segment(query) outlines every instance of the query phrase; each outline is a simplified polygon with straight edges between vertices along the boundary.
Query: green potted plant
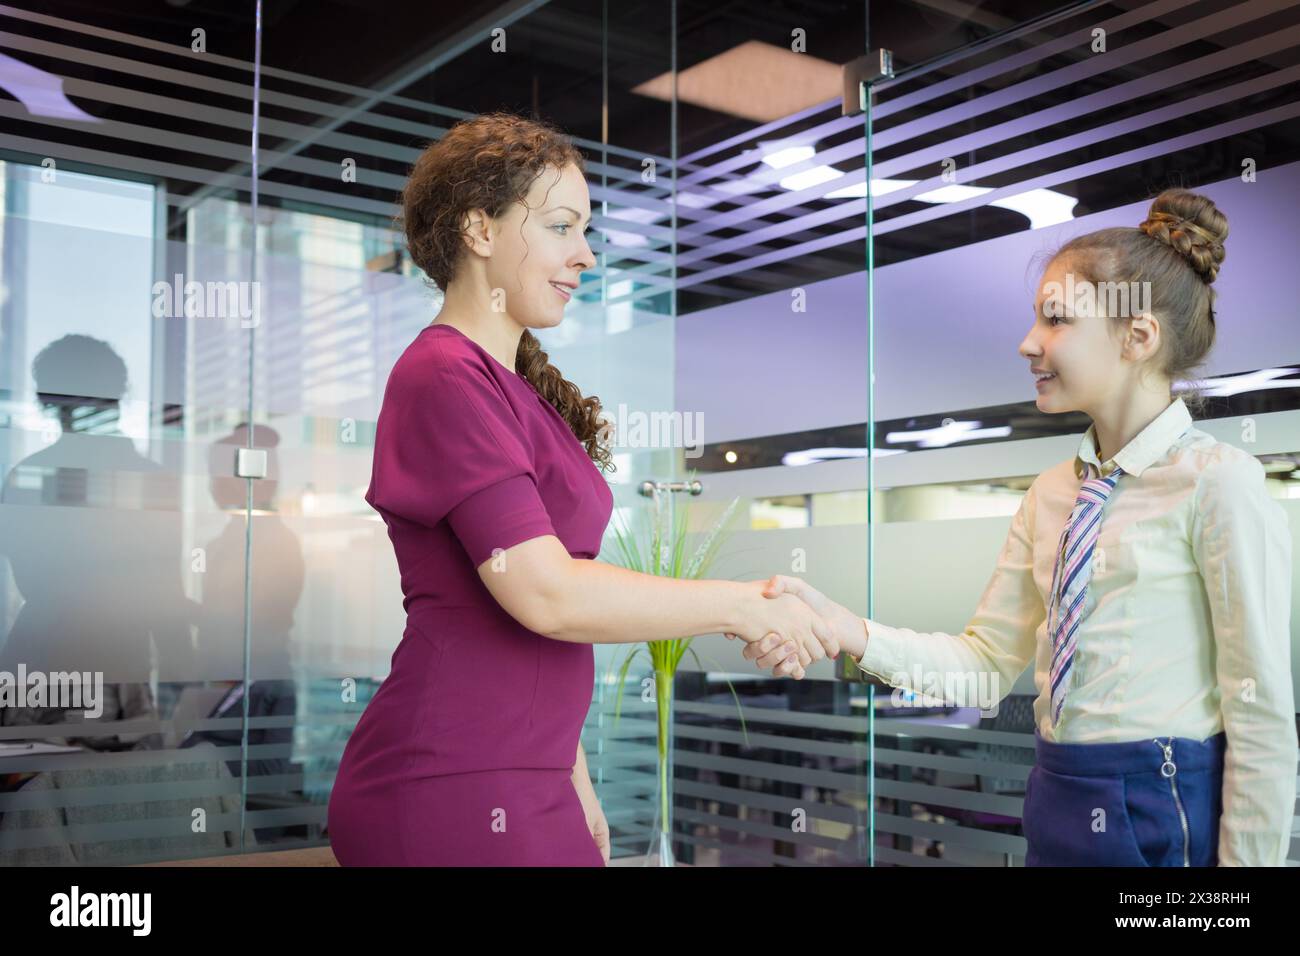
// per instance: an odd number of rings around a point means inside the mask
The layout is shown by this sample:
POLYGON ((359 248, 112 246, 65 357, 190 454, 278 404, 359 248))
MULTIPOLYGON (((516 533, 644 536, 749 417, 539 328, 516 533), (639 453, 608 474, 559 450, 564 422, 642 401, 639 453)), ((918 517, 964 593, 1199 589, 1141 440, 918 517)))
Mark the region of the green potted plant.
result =
MULTIPOLYGON (((613 529, 618 565, 638 572, 682 579, 697 579, 706 577, 724 539, 724 533, 740 499, 733 498, 719 517, 706 530, 701 541, 689 558, 685 555, 688 506, 676 507, 657 498, 652 501, 649 527, 636 534, 616 510, 613 529)), ((632 645, 622 662, 617 681, 615 727, 619 722, 624 685, 631 663, 643 652, 649 655, 657 717, 657 804, 656 809, 658 853, 660 866, 672 866, 673 768, 673 696, 675 674, 682 658, 689 652, 703 671, 692 636, 632 645)), ((728 679, 727 684, 736 703, 746 744, 748 740, 743 713, 733 685, 728 679)))

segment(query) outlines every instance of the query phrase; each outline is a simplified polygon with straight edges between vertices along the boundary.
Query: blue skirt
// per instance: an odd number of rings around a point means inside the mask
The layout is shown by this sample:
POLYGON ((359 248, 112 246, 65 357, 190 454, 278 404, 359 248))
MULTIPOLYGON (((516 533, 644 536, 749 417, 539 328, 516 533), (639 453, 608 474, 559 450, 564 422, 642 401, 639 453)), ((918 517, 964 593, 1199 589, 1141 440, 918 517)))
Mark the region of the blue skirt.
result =
POLYGON ((1224 731, 1205 740, 1168 736, 1121 743, 1058 743, 1047 741, 1035 730, 1036 762, 1028 777, 1022 820, 1027 843, 1026 866, 1216 866, 1226 737, 1224 731))

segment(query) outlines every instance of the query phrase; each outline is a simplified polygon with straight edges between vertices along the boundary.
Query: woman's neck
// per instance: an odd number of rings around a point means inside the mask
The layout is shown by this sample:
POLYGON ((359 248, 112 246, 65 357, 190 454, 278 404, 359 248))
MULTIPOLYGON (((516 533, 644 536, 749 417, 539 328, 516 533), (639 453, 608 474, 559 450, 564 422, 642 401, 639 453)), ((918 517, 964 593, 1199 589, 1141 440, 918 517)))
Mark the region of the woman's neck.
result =
POLYGON ((508 369, 515 370, 517 352, 524 329, 505 312, 494 311, 490 295, 486 295, 486 290, 469 290, 452 281, 446 291, 443 306, 435 320, 435 324, 451 325, 470 338, 508 369))

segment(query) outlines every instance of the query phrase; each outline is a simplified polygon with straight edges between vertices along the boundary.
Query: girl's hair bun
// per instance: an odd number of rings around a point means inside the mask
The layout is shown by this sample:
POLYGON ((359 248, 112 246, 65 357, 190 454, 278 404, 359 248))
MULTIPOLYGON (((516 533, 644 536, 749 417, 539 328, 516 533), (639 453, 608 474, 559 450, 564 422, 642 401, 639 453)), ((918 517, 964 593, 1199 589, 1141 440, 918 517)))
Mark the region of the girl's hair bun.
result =
POLYGON ((1214 282, 1225 256, 1225 241, 1228 234, 1227 218, 1208 197, 1184 189, 1169 189, 1154 198, 1146 219, 1138 227, 1143 233, 1167 245, 1180 254, 1207 284, 1214 282))

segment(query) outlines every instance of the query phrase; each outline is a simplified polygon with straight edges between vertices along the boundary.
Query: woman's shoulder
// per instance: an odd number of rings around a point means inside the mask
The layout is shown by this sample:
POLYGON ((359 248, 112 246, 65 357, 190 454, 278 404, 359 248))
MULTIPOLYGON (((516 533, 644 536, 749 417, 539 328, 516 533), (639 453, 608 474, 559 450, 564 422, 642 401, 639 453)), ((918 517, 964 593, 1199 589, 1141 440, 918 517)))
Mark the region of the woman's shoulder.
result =
POLYGON ((404 352, 401 358, 409 365, 418 366, 422 372, 439 372, 445 374, 481 374, 491 370, 492 361, 476 343, 459 330, 444 324, 431 324, 423 327, 404 352))
POLYGON ((388 391, 399 395, 419 396, 423 401, 440 397, 479 400, 504 394, 504 389, 489 358, 466 336, 448 326, 430 325, 424 327, 402 352, 390 373, 388 391))

